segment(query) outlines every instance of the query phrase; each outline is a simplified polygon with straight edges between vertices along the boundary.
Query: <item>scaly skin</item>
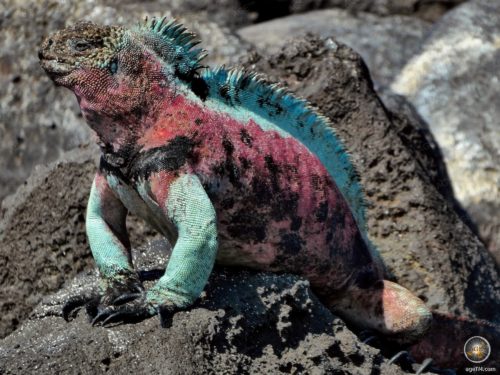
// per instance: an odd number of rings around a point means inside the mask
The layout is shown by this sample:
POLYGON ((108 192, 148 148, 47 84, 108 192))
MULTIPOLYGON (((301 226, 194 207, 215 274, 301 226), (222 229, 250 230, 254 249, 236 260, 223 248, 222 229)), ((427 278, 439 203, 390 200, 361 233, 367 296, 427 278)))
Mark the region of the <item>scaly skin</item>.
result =
POLYGON ((404 288, 384 279, 384 266, 366 235, 363 197, 357 175, 341 142, 326 119, 315 112, 303 101, 266 84, 253 75, 221 69, 200 73, 200 50, 193 49, 193 37, 176 24, 153 20, 130 30, 82 23, 56 33, 45 40, 40 51, 41 64, 55 82, 70 89, 76 94, 84 117, 97 136, 103 153, 100 167, 93 184, 87 211, 87 231, 92 252, 102 277, 102 295, 98 303, 94 323, 149 316, 166 309, 185 308, 192 304, 204 288, 215 261, 228 265, 246 266, 258 270, 295 273, 307 278, 316 294, 333 310, 358 326, 376 330, 401 342, 413 341, 426 332, 432 316, 423 303, 404 288), (145 292, 132 265, 124 218, 129 210, 141 216, 175 245, 165 273, 154 287, 145 292))

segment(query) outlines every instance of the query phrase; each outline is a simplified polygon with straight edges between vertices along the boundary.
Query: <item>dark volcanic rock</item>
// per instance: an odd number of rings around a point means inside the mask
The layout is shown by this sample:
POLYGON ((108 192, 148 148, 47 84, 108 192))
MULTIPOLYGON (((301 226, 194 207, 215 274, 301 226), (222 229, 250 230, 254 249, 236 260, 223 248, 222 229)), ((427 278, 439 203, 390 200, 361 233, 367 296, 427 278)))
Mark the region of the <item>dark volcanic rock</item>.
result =
MULTIPOLYGON (((53 296, 45 298, 29 320, 18 330, 0 342, 0 374, 62 373, 67 374, 94 374, 100 372, 115 374, 133 373, 140 374, 256 374, 278 373, 399 374, 405 373, 398 366, 388 364, 378 350, 364 344, 321 304, 310 291, 308 282, 293 276, 237 271, 215 270, 203 296, 195 307, 174 314, 169 328, 161 329, 157 318, 152 318, 136 324, 122 325, 110 328, 90 327, 84 312, 80 312, 76 319, 67 324, 61 317, 61 305, 69 296, 96 289, 97 279, 94 274, 80 275, 65 289, 53 296)), ((135 259, 139 268, 145 270, 156 269, 165 265, 166 255, 164 249, 157 243, 141 252, 136 253, 135 259)))
POLYGON ((10 333, 29 313, 45 294, 58 290, 68 278, 81 271, 92 262, 88 248, 84 228, 84 211, 94 171, 94 157, 89 150, 76 150, 68 154, 66 161, 47 167, 39 167, 27 182, 16 194, 3 201, 4 218, 0 223, 0 338, 10 333))
MULTIPOLYGON (((92 180, 96 170, 95 162, 100 152, 95 148, 85 148, 71 151, 63 155, 61 160, 48 166, 38 167, 25 184, 13 195, 5 199, 2 204, 3 218, 0 224, 0 337, 5 336, 17 327, 44 295, 57 290, 77 273, 93 264, 85 233, 84 222, 84 214, 92 180)), ((150 232, 142 222, 129 218, 129 225, 132 243, 143 241, 150 232)))
POLYGON ((404 97, 393 92, 387 88, 380 88, 377 93, 388 111, 388 115, 396 129, 402 141, 415 160, 426 171, 431 182, 441 194, 453 207, 462 220, 470 227, 477 236, 478 233, 476 226, 469 215, 455 198, 444 160, 439 146, 431 132, 428 125, 421 117, 411 103, 404 97))
POLYGON ((353 14, 347 11, 339 9, 322 10, 286 17, 255 25, 248 26, 238 30, 238 34, 244 39, 252 43, 261 51, 275 53, 284 45, 289 43, 292 38, 296 38, 310 32, 326 37, 331 36, 348 45, 360 54, 368 66, 372 77, 378 85, 389 85, 411 57, 420 50, 421 45, 430 28, 430 24, 415 18, 403 16, 382 17, 367 13, 353 14))
POLYGON ((377 92, 388 112, 388 114, 400 137, 405 144, 408 150, 427 173, 430 178, 432 183, 438 190, 444 198, 454 200, 453 192, 446 168, 439 146, 433 136, 426 122, 422 119, 413 106, 405 97, 396 94, 387 88, 383 88, 377 92))
MULTIPOLYGON (((0 2, 0 112, 0 201, 26 179, 35 165, 56 160, 63 152, 88 142, 90 132, 85 125, 73 94, 67 90, 57 89, 39 66, 37 52, 43 37, 49 33, 82 19, 104 24, 121 24, 132 26, 146 16, 176 16, 192 30, 200 35, 203 41, 202 46, 212 51, 206 63, 213 64, 231 63, 247 52, 248 46, 226 28, 215 23, 213 17, 225 14, 224 18, 232 22, 237 20, 236 8, 227 6, 215 13, 212 2, 198 2, 196 7, 185 2, 172 1, 154 2, 97 0, 71 1, 6 0, 0 2)), ((228 4, 237 1, 227 0, 228 4)))
MULTIPOLYGON (((378 246, 389 269, 399 282, 423 298, 431 308, 458 314, 464 314, 498 321, 500 317, 497 312, 500 308, 500 281, 493 260, 479 240, 460 219, 449 203, 440 193, 448 189, 431 184, 436 180, 436 170, 428 170, 433 164, 421 157, 415 158, 415 152, 407 141, 414 136, 401 133, 400 124, 392 122, 390 116, 374 92, 366 69, 360 57, 351 50, 332 39, 322 41, 312 36, 289 44, 280 53, 262 58, 255 54, 245 64, 253 70, 264 72, 273 80, 285 83, 290 89, 319 107, 321 112, 329 117, 338 133, 345 141, 360 174, 368 199, 369 233, 378 246)), ((416 129, 406 126, 403 132, 416 133, 416 129)))
POLYGON ((423 51, 409 62, 392 85, 393 90, 407 97, 428 124, 442 149, 456 196, 478 225, 481 236, 500 264, 500 124, 498 120, 500 116, 500 47, 500 3, 482 0, 468 2, 450 12, 437 23, 432 33, 423 47, 423 51))

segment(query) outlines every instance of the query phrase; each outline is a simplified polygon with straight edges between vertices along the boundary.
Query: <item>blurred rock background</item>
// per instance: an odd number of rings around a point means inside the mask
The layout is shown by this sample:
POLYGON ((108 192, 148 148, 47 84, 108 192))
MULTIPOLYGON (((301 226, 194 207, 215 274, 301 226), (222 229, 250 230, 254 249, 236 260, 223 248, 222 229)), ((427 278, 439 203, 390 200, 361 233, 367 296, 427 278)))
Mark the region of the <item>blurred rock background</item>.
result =
MULTIPOLYGON (((345 141, 361 174, 368 195, 370 234, 395 277, 405 286, 415 291, 430 307, 449 312, 499 321, 500 200, 500 2, 488 0, 171 0, 146 1, 122 0, 3 0, 0 4, 0 258, 0 338, 17 329, 44 295, 57 290, 77 273, 92 267, 83 227, 87 194, 98 153, 71 92, 54 86, 38 65, 37 50, 42 37, 82 18, 104 24, 133 24, 147 16, 174 16, 199 35, 208 54, 207 65, 243 65, 285 85, 310 101, 334 122, 345 141)), ((155 235, 131 217, 132 240, 137 247, 155 235)))

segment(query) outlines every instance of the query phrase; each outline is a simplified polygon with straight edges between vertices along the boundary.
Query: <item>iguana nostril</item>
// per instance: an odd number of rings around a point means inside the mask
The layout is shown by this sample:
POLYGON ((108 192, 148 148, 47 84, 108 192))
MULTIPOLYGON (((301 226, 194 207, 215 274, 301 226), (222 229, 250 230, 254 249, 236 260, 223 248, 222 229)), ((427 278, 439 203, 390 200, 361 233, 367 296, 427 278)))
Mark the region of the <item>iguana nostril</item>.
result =
POLYGON ((38 57, 40 60, 44 58, 44 54, 46 56, 50 49, 54 44, 54 40, 51 38, 44 40, 39 50, 38 51, 38 57))

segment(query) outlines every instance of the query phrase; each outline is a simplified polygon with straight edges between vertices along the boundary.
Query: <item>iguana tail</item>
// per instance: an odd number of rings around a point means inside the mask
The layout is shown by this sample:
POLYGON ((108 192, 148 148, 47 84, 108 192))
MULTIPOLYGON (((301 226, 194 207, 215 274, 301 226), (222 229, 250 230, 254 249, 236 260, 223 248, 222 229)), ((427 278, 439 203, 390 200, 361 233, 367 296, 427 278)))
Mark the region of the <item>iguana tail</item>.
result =
POLYGON ((428 358, 433 358, 432 364, 437 367, 463 370, 467 367, 483 366, 484 367, 494 367, 500 371, 500 357, 499 353, 500 345, 500 326, 491 323, 483 320, 474 320, 462 317, 458 317, 438 312, 433 312, 433 319, 431 327, 426 335, 417 343, 410 347, 409 352, 416 361, 421 362, 428 358), (465 346, 466 342, 470 339, 478 336, 486 340, 489 344, 490 356, 483 362, 479 362, 487 353, 478 353, 488 349, 480 339, 475 348, 470 345, 465 346), (469 358, 474 359, 474 354, 469 352, 476 350, 478 352, 476 357, 477 363, 468 360, 464 352, 468 352, 469 358))

